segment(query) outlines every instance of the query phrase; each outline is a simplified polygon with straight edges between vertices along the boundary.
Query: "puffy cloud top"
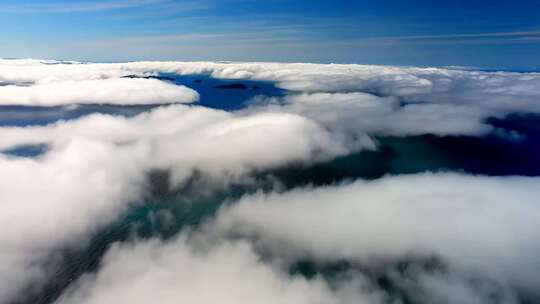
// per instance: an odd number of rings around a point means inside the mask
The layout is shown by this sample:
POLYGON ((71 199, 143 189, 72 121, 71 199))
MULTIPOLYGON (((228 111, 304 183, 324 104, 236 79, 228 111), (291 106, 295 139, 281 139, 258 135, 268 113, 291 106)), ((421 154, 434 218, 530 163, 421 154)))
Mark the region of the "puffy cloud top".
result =
MULTIPOLYGON (((204 187, 226 186, 233 182, 246 182, 259 172, 296 164, 312 164, 366 149, 377 149, 376 137, 433 134, 439 136, 506 134, 485 122, 488 117, 502 117, 513 112, 540 113, 540 74, 498 73, 429 68, 271 63, 147 62, 99 64, 29 60, 0 60, 0 105, 34 105, 45 106, 90 103, 123 105, 185 103, 197 101, 198 93, 189 88, 146 77, 160 73, 205 74, 213 77, 272 81, 290 92, 282 97, 257 96, 247 108, 233 112, 183 105, 160 106, 132 117, 96 114, 42 126, 0 127, 0 151, 28 145, 46 144, 47 150, 36 158, 13 157, 0 152, 0 223, 9 228, 0 231, 0 302, 16 301, 21 292, 53 278, 46 265, 52 262, 49 255, 59 249, 83 247, 92 235, 124 214, 130 205, 141 201, 148 190, 148 173, 159 169, 169 172, 171 186, 179 190, 195 176, 205 181, 204 187), (142 78, 125 78, 131 74, 142 78)), ((112 246, 95 273, 82 276, 59 298, 60 303, 146 302, 158 298, 166 304, 185 301, 247 303, 387 303, 393 296, 371 280, 372 271, 403 260, 435 256, 444 262, 445 271, 412 270, 405 275, 389 271, 401 289, 410 291, 422 303, 488 303, 496 297, 502 303, 515 303, 519 292, 533 293, 540 282, 538 271, 540 245, 536 198, 540 195, 539 178, 470 176, 461 174, 422 174, 387 177, 371 182, 357 181, 335 186, 253 194, 231 202, 205 224, 165 242, 150 240, 112 246), (320 264, 345 261, 353 265, 339 281, 320 276, 310 279, 289 273, 289 266, 304 258, 320 264)))
POLYGON ((71 80, 61 81, 43 81, 30 85, 6 85, 0 88, 0 103, 6 105, 21 105, 48 106, 78 104, 117 104, 126 105, 149 104, 186 103, 197 101, 199 97, 198 93, 186 87, 176 85, 153 79, 116 79, 87 80, 75 81, 71 80))

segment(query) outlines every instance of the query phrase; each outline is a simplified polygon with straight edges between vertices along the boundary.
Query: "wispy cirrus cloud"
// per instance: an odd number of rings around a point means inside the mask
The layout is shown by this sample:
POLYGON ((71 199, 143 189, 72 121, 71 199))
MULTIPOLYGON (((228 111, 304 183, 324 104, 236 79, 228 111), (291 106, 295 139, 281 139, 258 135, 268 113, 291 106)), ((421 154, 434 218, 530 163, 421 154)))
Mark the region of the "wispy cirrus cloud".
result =
POLYGON ((395 36, 382 36, 359 38, 351 40, 344 43, 361 44, 387 44, 410 43, 432 44, 461 43, 497 43, 536 42, 540 37, 540 30, 530 30, 528 31, 492 32, 480 33, 462 33, 452 34, 430 35, 417 35, 395 36))
MULTIPOLYGON (((70 2, 34 3, 16 4, 11 3, 5 4, 0 4, 0 12, 8 13, 27 14, 49 14, 76 13, 108 11, 115 10, 135 8, 156 5, 179 5, 169 0, 118 0, 116 1, 100 1, 70 2)), ((200 1, 187 1, 180 4, 187 9, 198 9, 206 6, 206 4, 200 1)))

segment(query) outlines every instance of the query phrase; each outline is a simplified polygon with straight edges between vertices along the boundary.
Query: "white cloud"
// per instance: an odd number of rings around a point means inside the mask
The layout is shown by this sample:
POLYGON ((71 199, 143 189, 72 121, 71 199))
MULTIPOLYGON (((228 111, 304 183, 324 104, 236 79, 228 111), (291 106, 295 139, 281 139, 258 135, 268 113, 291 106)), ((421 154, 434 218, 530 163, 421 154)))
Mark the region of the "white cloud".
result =
MULTIPOLYGON (((348 153, 348 149, 317 124, 300 116, 289 114, 260 114, 245 116, 205 108, 178 105, 158 108, 131 118, 96 114, 73 121, 61 122, 51 126, 22 128, 0 128, 3 148, 21 144, 48 143, 51 147, 43 156, 33 159, 0 156, 0 201, 3 206, 0 222, 11 228, 0 231, 0 287, 0 301, 5 303, 29 283, 47 275, 41 267, 48 254, 58 248, 83 244, 93 232, 114 220, 126 209, 129 203, 140 200, 146 185, 146 173, 153 169, 171 169, 173 186, 181 186, 196 171, 219 186, 230 181, 241 181, 253 171, 283 166, 291 162, 313 162, 348 153)), ((201 192, 211 190, 205 187, 201 192)))
MULTIPOLYGON (((4 205, 0 220, 8 228, 0 232, 0 302, 9 302, 29 283, 49 276, 41 266, 48 253, 57 248, 84 243, 92 233, 119 217, 131 201, 137 201, 146 187, 146 172, 155 168, 171 170, 173 186, 182 186, 196 171, 218 185, 245 179, 253 172, 298 163, 313 163, 364 149, 375 149, 373 135, 409 136, 428 133, 439 135, 483 135, 492 130, 482 119, 518 111, 540 113, 538 102, 540 75, 371 66, 255 63, 145 62, 119 64, 46 64, 33 60, 0 60, 0 104, 47 105, 82 103, 106 103, 131 104, 193 102, 198 96, 193 90, 156 80, 121 78, 128 75, 147 76, 162 72, 189 74, 208 73, 215 77, 277 81, 280 87, 298 91, 296 95, 265 99, 243 111, 229 112, 182 105, 163 106, 130 118, 99 114, 37 127, 0 127, 0 150, 27 144, 47 143, 51 149, 34 160, 0 155, 0 204, 4 205)), ((165 245, 154 241, 112 249, 97 274, 83 278, 63 299, 66 303, 96 303, 116 301, 146 301, 157 289, 165 303, 192 299, 203 292, 206 301, 254 302, 344 303, 381 301, 384 292, 360 292, 352 285, 330 288, 321 278, 310 281, 291 277, 272 261, 264 260, 243 241, 232 243, 222 237, 256 236, 256 245, 284 260, 308 256, 320 261, 350 260, 362 264, 436 254, 449 264, 451 275, 416 272, 415 279, 431 302, 440 302, 452 295, 451 301, 465 303, 484 302, 490 289, 478 289, 468 281, 472 273, 496 282, 511 303, 513 286, 533 291, 540 281, 537 271, 540 242, 535 233, 540 228, 536 200, 540 182, 535 178, 489 178, 449 174, 426 175, 389 177, 376 181, 316 189, 300 189, 289 192, 249 196, 219 214, 218 218, 199 235, 203 238, 217 236, 222 245, 200 248, 181 237, 165 245)), ((360 272, 353 276, 358 284, 366 281, 360 272)))
POLYGON ((407 136, 427 134, 443 135, 470 135, 475 136, 484 135, 492 131, 492 127, 484 123, 484 119, 490 115, 489 111, 473 105, 461 105, 424 103, 401 105, 399 99, 394 97, 379 97, 364 93, 314 93, 290 95, 280 98, 257 97, 254 101, 255 105, 245 111, 250 112, 287 112, 299 114, 319 122, 328 128, 344 134, 353 134, 358 137, 365 137, 369 135, 386 136, 407 136))
POLYGON ((86 12, 107 11, 112 10, 134 8, 132 7, 148 6, 168 2, 163 0, 117 0, 115 1, 105 1, 81 2, 73 3, 69 2, 59 3, 30 3, 13 5, 7 4, 0 5, 0 12, 19 13, 69 13, 86 12))
POLYGON ((87 275, 77 282, 74 287, 61 297, 58 303, 148 303, 158 299, 163 304, 188 302, 207 303, 282 303, 306 304, 319 303, 382 303, 380 295, 361 290, 353 291, 346 290, 346 285, 334 291, 324 281, 317 279, 308 281, 301 277, 291 277, 284 271, 263 262, 260 257, 253 252, 248 244, 243 242, 230 243, 226 242, 204 249, 183 238, 164 244, 156 240, 125 246, 115 246, 104 259, 100 269, 96 275, 87 275), (355 297, 347 301, 353 293, 355 297))
MULTIPOLYGON (((495 297, 501 303, 517 303, 517 293, 526 291, 534 293, 540 278, 537 274, 539 240, 535 233, 538 227, 536 198, 540 191, 538 178, 495 178, 448 174, 422 174, 409 176, 389 177, 373 182, 359 181, 351 184, 314 189, 308 188, 279 193, 251 195, 225 208, 201 230, 182 235, 165 243, 154 240, 114 246, 103 260, 97 272, 83 276, 62 295, 59 303, 94 303, 125 302, 144 303, 159 296, 163 303, 194 301, 209 303, 218 301, 240 303, 254 302, 265 303, 385 303, 392 299, 391 291, 375 284, 370 274, 382 268, 388 277, 416 303, 491 303, 495 297), (286 272, 292 261, 306 258, 321 262, 348 260, 361 267, 345 271, 344 277, 325 278, 317 276, 310 280, 286 272), (423 257, 428 258, 435 255, 443 258, 444 269, 426 270, 412 264, 403 274, 390 266, 392 262, 423 257)), ((394 301, 404 300, 398 294, 394 301)))
POLYGON ((540 239, 536 232, 539 228, 539 206, 536 199, 540 193, 539 178, 510 177, 506 178, 472 176, 453 174, 419 174, 421 175, 387 177, 371 182, 358 181, 347 185, 310 189, 299 189, 284 193, 260 194, 243 198, 239 203, 223 210, 211 228, 218 233, 253 237, 268 250, 290 258, 299 258, 306 255, 320 261, 351 260, 368 267, 384 261, 395 261, 409 256, 428 257, 434 254, 448 262, 450 267, 484 275, 508 286, 521 288, 534 293, 540 281, 537 269, 539 265, 540 239))
POLYGON ((85 64, 74 62, 70 64, 64 64, 58 61, 47 61, 32 59, 20 59, 10 60, 0 59, 0 81, 11 83, 32 83, 60 81, 68 81, 95 80, 111 78, 119 78, 123 76, 133 75, 133 71, 128 71, 115 64, 85 64))
POLYGON ((324 112, 326 122, 331 112, 338 119, 343 118, 349 123, 357 116, 362 117, 348 127, 357 126, 368 133, 403 136, 429 133, 439 135, 481 135, 490 131, 490 127, 482 123, 489 116, 501 117, 512 112, 540 113, 540 92, 536 89, 540 84, 540 73, 487 72, 430 68, 415 68, 382 66, 263 63, 168 62, 138 62, 111 64, 43 64, 35 60, 0 60, 0 82, 34 84, 27 87, 6 86, 0 87, 1 103, 32 104, 63 103, 90 102, 106 102, 110 99, 114 102, 125 104, 172 102, 190 102, 196 99, 192 91, 149 79, 117 79, 123 76, 132 75, 145 76, 160 73, 195 74, 208 74, 218 78, 248 79, 274 81, 279 87, 306 94, 285 97, 285 110, 317 119, 316 111, 324 112), (104 92, 91 90, 98 81, 104 81, 98 85, 103 88, 104 92), (369 93, 379 96, 389 96, 379 99, 361 94, 369 93))
POLYGON ((0 88, 0 104, 7 105, 29 105, 48 106, 74 104, 126 104, 130 105, 143 104, 187 103, 197 101, 199 97, 198 93, 186 87, 172 84, 154 79, 108 79, 73 81, 61 81, 41 82, 28 86, 7 85, 0 88))
POLYGON ((70 141, 52 151, 40 159, 23 159, 0 156, 0 165, 2 169, 0 176, 0 204, 3 210, 0 216, 0 221, 5 228, 0 233, 0 302, 8 302, 29 283, 46 276, 45 270, 41 267, 50 251, 65 246, 82 246, 87 236, 118 216, 130 201, 138 200, 139 194, 144 188, 144 178, 141 174, 141 162, 148 149, 143 145, 135 145, 119 147, 107 143, 81 139, 70 141))
POLYGON ((136 71, 164 71, 185 74, 211 73, 212 76, 219 78, 248 79, 276 81, 280 87, 294 91, 313 93, 314 92, 340 93, 353 92, 365 92, 383 95, 404 97, 419 102, 462 104, 478 103, 487 108, 502 111, 523 111, 540 112, 540 106, 537 101, 540 94, 537 88, 540 82, 540 74, 534 73, 490 72, 457 70, 438 68, 422 68, 360 65, 316 64, 298 63, 294 64, 280 63, 222 63, 200 62, 135 62, 122 65, 126 68, 136 71))
MULTIPOLYGON (((210 74, 214 77, 223 78, 265 80, 277 82, 280 87, 294 91, 307 92, 325 92, 330 93, 363 92, 412 98, 422 101, 453 103, 466 103, 482 101, 484 105, 495 107, 505 106, 504 99, 510 104, 517 102, 518 109, 524 110, 519 106, 525 103, 537 104, 536 99, 540 94, 536 88, 540 80, 540 74, 535 73, 488 72, 431 68, 398 67, 386 66, 291 63, 229 63, 207 62, 139 62, 104 64, 95 64, 45 65, 36 60, 0 60, 0 81, 37 81, 51 77, 64 80, 79 80, 125 76, 130 74, 145 75, 152 73, 165 72, 183 74, 210 74)), ((530 111, 538 111, 538 104, 530 111)))
POLYGON ((232 178, 239 177, 252 170, 271 168, 293 162, 300 163, 325 160, 349 153, 354 149, 373 148, 373 142, 369 140, 354 141, 335 136, 314 122, 301 116, 287 113, 257 113, 247 115, 204 108, 175 105, 156 109, 130 118, 101 114, 94 114, 76 120, 63 122, 41 127, 8 127, 0 128, 0 149, 6 149, 27 144, 60 143, 79 138, 96 140, 118 144, 138 142, 148 142, 152 148, 152 154, 147 161, 154 166, 161 168, 172 168, 177 180, 182 181, 196 170, 221 178, 224 174, 232 178))

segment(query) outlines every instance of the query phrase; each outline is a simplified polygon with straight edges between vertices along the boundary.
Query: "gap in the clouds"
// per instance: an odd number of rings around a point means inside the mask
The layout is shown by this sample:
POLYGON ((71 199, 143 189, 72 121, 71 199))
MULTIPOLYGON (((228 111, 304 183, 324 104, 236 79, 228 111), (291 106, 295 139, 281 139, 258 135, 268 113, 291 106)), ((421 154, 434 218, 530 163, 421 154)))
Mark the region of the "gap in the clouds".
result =
POLYGON ((25 293, 26 297, 12 304, 43 304, 54 303, 66 288, 82 275, 95 272, 98 268, 100 262, 107 251, 113 243, 131 242, 151 238, 157 238, 167 240, 175 236, 181 231, 199 226, 204 220, 214 215, 221 206, 228 201, 240 198, 244 194, 253 193, 259 186, 249 185, 234 185, 209 191, 201 191, 188 186, 172 191, 165 184, 169 182, 159 173, 148 176, 152 183, 149 197, 142 202, 133 204, 125 215, 115 222, 103 228, 95 234, 84 248, 74 249, 62 249, 50 255, 56 257, 55 262, 60 257, 61 263, 47 266, 53 274, 54 280, 47 281, 37 292, 30 292, 36 289, 32 287, 25 293))
POLYGON ((253 98, 260 95, 268 97, 278 97, 286 95, 287 91, 279 88, 272 82, 237 79, 228 79, 214 78, 207 74, 193 75, 159 74, 163 77, 168 77, 174 80, 176 84, 183 85, 196 91, 200 94, 200 99, 197 105, 218 109, 230 111, 239 110, 246 107, 253 98))
POLYGON ((46 153, 49 148, 49 145, 45 144, 35 144, 33 145, 23 145, 12 148, 6 150, 0 151, 0 153, 10 156, 30 158, 34 158, 46 153))
MULTIPOLYGON (((27 297, 11 304, 43 304, 54 303, 63 292, 82 275, 96 272, 103 257, 111 246, 115 243, 133 242, 144 239, 153 238, 167 240, 187 229, 196 229, 204 220, 214 216, 221 206, 246 194, 252 193, 258 189, 268 186, 265 181, 256 185, 234 185, 208 193, 200 194, 197 190, 189 191, 189 195, 182 193, 187 190, 169 192, 162 184, 165 180, 159 177, 155 187, 152 191, 155 196, 149 198, 142 203, 133 205, 129 211, 120 219, 97 233, 83 249, 75 249, 61 250, 51 254, 53 261, 58 261, 61 257, 61 265, 49 265, 48 269, 54 273, 54 280, 48 280, 39 292, 34 293, 29 291, 24 293, 27 297)), ((293 276, 300 276, 310 279, 320 275, 331 284, 344 280, 351 270, 362 271, 362 275, 367 275, 368 270, 344 260, 325 264, 318 264, 308 259, 303 259, 296 261, 292 261, 289 272, 293 276)), ((396 287, 388 284, 379 286, 393 298, 403 300, 407 297, 396 287)), ((386 275, 382 271, 369 273, 369 278, 373 280, 373 284, 379 285, 378 280, 384 280, 386 275)), ((266 252, 259 252, 263 258, 266 252)))
POLYGON ((11 304, 43 304, 54 303, 62 293, 74 282, 83 275, 97 271, 100 262, 107 251, 114 243, 133 242, 151 238, 157 238, 166 241, 189 229, 196 229, 206 220, 214 216, 219 209, 224 205, 239 199, 244 195, 253 194, 258 191, 274 191, 276 185, 273 176, 261 172, 259 177, 242 182, 223 185, 215 185, 196 173, 182 186, 173 190, 170 186, 170 172, 165 170, 156 170, 148 173, 148 180, 147 197, 141 202, 133 203, 125 214, 115 222, 99 230, 83 248, 64 248, 52 253, 50 260, 55 261, 61 260, 60 264, 54 263, 46 266, 53 275, 54 279, 46 282, 40 289, 30 286, 24 298, 11 304))
POLYGON ((540 176, 540 121, 540 116, 511 115, 505 119, 490 119, 490 123, 497 128, 492 134, 484 137, 458 136, 448 136, 440 137, 432 135, 427 135, 407 137, 377 137, 378 149, 374 151, 365 150, 349 155, 337 158, 328 162, 316 164, 309 166, 292 166, 275 170, 274 175, 287 187, 294 187, 300 185, 327 185, 349 179, 361 178, 368 179, 376 179, 388 174, 412 174, 422 172, 458 171, 476 174, 499 176, 517 175, 532 176, 540 176), (514 135, 508 139, 507 134, 520 134, 517 141, 514 135))
MULTIPOLYGON (((498 282, 473 271, 457 272, 445 262, 444 258, 434 255, 428 256, 405 256, 395 259, 379 259, 375 258, 368 264, 359 264, 346 260, 329 260, 322 262, 307 258, 292 261, 288 268, 291 275, 299 275, 308 279, 323 278, 332 286, 338 286, 341 282, 357 284, 356 288, 360 290, 375 290, 383 292, 383 303, 400 303, 404 304, 433 303, 437 298, 430 295, 431 287, 427 281, 448 280, 447 284, 456 284, 465 289, 475 290, 477 296, 482 298, 481 303, 491 303, 495 304, 512 303, 515 295, 518 300, 514 303, 531 304, 540 302, 537 296, 527 294, 517 289, 510 291, 506 289, 498 282), (362 281, 355 282, 354 277, 360 277, 368 282, 362 281)), ((453 289, 454 292, 462 292, 466 290, 453 289)))
POLYGON ((156 106, 154 105, 133 105, 127 106, 90 104, 88 105, 81 105, 59 106, 48 107, 34 106, 0 106, 0 127, 14 126, 18 127, 31 126, 42 126, 60 121, 74 120, 87 115, 95 113, 101 113, 129 117, 148 111, 156 106))
POLYGON ((27 87, 33 85, 33 82, 10 82, 0 81, 0 87, 5 86, 18 86, 27 87))
POLYGON ((208 74, 203 74, 182 75, 171 73, 160 73, 156 75, 144 76, 132 75, 124 76, 124 78, 146 78, 155 79, 172 83, 188 87, 198 92, 200 98, 196 105, 222 110, 231 111, 243 109, 257 96, 274 97, 280 97, 286 95, 289 91, 276 87, 275 82, 243 79, 237 79, 215 78, 208 74))
MULTIPOLYGON (((291 262, 288 268, 290 275, 298 275, 306 278, 310 280, 317 278, 323 278, 331 285, 337 285, 341 282, 351 282, 353 277, 358 275, 367 280, 369 285, 367 288, 376 289, 384 292, 384 303, 400 303, 404 304, 423 303, 418 300, 419 287, 413 285, 419 285, 411 272, 412 268, 416 273, 421 272, 426 274, 439 273, 447 273, 447 267, 441 259, 435 256, 427 257, 405 257, 399 260, 393 261, 382 261, 374 262, 369 265, 359 265, 347 260, 340 260, 321 262, 317 262, 311 259, 301 259, 291 262), (405 286, 405 281, 410 286, 405 286)), ((358 285, 357 289, 366 289, 366 286, 358 285)))

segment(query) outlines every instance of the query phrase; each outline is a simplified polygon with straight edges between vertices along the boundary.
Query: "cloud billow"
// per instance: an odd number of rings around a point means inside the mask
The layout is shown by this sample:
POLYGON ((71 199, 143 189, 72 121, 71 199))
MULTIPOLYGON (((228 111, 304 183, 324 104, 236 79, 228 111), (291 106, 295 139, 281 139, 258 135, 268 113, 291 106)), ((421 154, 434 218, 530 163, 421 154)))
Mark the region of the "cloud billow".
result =
MULTIPOLYGON (((64 248, 83 249, 94 235, 126 214, 131 206, 139 204, 148 196, 150 172, 168 172, 168 190, 180 191, 193 186, 201 193, 227 188, 233 184, 252 183, 257 174, 292 165, 308 166, 365 150, 378 150, 377 138, 388 136, 406 137, 422 135, 483 137, 492 133, 519 139, 520 135, 488 124, 487 117, 503 118, 510 113, 540 113, 539 74, 499 73, 430 68, 266 63, 147 62, 105 64, 50 62, 36 60, 0 60, 0 101, 1 105, 42 106, 83 104, 160 105, 132 117, 97 113, 40 126, 0 126, 0 152, 33 144, 48 147, 36 157, 21 157, 0 153, 0 201, 3 205, 0 221, 7 229, 0 231, 0 302, 17 301, 29 287, 36 288, 55 277, 46 266, 52 253, 64 248), (167 73, 271 81, 288 92, 280 97, 257 96, 244 108, 233 112, 177 103, 193 103, 200 97, 193 89, 149 77, 167 73), (194 185, 194 177, 203 182, 194 185)), ((166 240, 148 239, 112 245, 95 271, 75 279, 61 295, 58 303, 146 302, 159 298, 164 304, 186 301, 252 303, 383 303, 409 296, 417 303, 493 303, 516 303, 524 295, 536 295, 539 244, 536 199, 540 183, 537 177, 489 177, 452 173, 422 174, 386 176, 374 181, 348 181, 336 185, 283 190, 279 182, 238 199, 225 197, 222 209, 203 223, 166 240), (306 260, 318 267, 339 263, 350 265, 333 278, 321 271, 311 277, 290 271, 295 264, 306 260), (381 274, 405 295, 398 296, 373 276, 381 274), (410 265, 405 272, 395 265, 405 262, 410 265), (424 265, 435 258, 434 267, 424 265)))
POLYGON ((429 303, 435 301, 445 303, 494 303, 516 303, 520 293, 535 293, 539 277, 531 266, 538 263, 535 249, 539 241, 535 234, 538 207, 534 199, 538 194, 538 178, 505 178, 444 174, 425 174, 385 178, 371 182, 361 182, 321 188, 305 188, 283 193, 257 194, 244 197, 238 202, 222 209, 220 213, 199 230, 186 233, 166 242, 150 240, 128 245, 119 245, 110 250, 97 273, 84 276, 61 297, 59 303, 102 303, 114 301, 129 301, 144 303, 158 294, 164 303, 193 300, 211 304, 217 300, 247 303, 255 301, 263 303, 296 301, 302 303, 380 303, 403 300, 377 283, 373 275, 382 271, 412 302, 429 303), (356 266, 339 276, 327 277, 322 274, 309 279, 286 270, 297 261, 306 259, 322 264, 346 260, 356 266), (429 259, 440 259, 439 266, 426 267, 415 264, 415 260, 429 259), (392 262, 408 260, 407 273, 400 274, 392 262), (515 205, 508 205, 508 197, 519 198, 515 205), (419 183, 430 187, 418 188, 419 183))

